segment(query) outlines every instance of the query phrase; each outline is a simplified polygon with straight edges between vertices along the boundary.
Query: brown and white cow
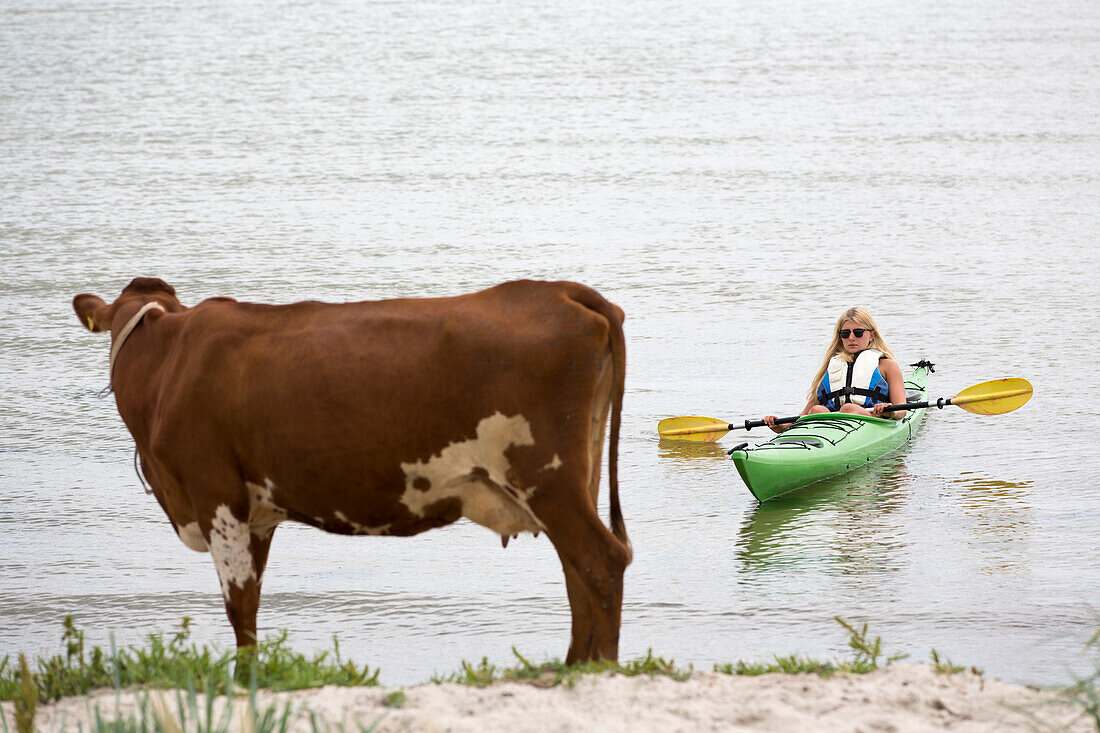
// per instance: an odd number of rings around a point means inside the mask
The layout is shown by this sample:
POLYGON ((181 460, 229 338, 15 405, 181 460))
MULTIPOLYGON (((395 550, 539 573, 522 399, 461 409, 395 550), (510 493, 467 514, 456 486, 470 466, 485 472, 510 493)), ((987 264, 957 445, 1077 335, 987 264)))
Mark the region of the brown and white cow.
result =
POLYGON ((76 295, 72 304, 82 324, 94 332, 111 331, 110 377, 120 414, 134 439, 144 475, 184 545, 212 553, 238 647, 254 644, 261 582, 274 528, 289 519, 341 534, 410 536, 466 517, 508 539, 519 532, 546 533, 560 556, 573 617, 568 662, 617 658, 624 570, 632 557, 618 498, 617 455, 625 370, 623 311, 591 289, 577 283, 517 281, 459 297, 331 304, 315 302, 268 306, 215 297, 185 308, 167 283, 155 278, 135 278, 110 306, 93 294, 76 295), (597 499, 603 445, 609 412, 610 532, 597 515, 597 499))

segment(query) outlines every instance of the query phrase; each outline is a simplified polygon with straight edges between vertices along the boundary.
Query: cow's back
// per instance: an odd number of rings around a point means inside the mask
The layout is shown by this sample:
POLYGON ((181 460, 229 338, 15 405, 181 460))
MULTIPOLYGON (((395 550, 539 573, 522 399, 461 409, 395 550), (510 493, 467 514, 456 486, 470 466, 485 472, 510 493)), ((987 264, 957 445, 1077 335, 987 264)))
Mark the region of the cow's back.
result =
MULTIPOLYGON (((593 291, 579 284, 520 281, 459 297, 332 304, 312 302, 275 306, 221 300, 203 303, 175 318, 181 321, 163 376, 151 438, 156 454, 178 474, 216 454, 256 486, 274 486, 280 502, 303 522, 348 513, 365 489, 394 498, 404 495, 411 483, 409 466, 424 466, 448 452, 482 451, 493 455, 466 460, 515 465, 551 465, 576 442, 590 448, 593 438, 587 426, 605 422, 607 399, 595 398, 611 370, 608 318, 585 304, 604 300, 593 291)), ((401 503, 377 501, 375 510, 359 512, 354 526, 404 533, 422 529, 401 503)), ((534 475, 507 477, 518 484, 536 482, 534 475)))

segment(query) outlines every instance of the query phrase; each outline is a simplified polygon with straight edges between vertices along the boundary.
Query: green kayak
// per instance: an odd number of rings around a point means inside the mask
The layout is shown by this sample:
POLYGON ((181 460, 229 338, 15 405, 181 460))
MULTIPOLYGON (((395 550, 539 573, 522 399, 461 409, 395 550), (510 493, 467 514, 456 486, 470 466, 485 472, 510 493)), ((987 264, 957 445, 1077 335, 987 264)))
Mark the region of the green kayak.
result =
MULTIPOLYGON (((756 499, 762 502, 826 478, 848 472, 877 459, 895 450, 909 440, 919 425, 925 412, 923 408, 908 411, 902 420, 835 413, 816 414, 801 417, 786 431, 768 441, 753 448, 745 447, 733 450, 730 454, 740 475, 756 499)), ((926 401, 927 368, 920 366, 905 378, 908 402, 926 401)))

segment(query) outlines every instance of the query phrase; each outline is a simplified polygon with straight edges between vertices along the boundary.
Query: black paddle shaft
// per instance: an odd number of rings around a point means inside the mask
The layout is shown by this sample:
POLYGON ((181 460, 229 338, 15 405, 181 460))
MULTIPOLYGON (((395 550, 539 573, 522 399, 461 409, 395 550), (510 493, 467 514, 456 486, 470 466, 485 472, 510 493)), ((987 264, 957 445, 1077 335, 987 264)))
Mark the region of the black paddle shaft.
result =
MULTIPOLYGON (((951 399, 939 398, 936 402, 920 402, 889 405, 884 408, 883 412, 889 412, 936 407, 940 409, 951 404, 951 399)), ((731 424, 728 429, 734 430, 742 427, 748 431, 755 427, 765 426, 766 423, 762 420, 746 420, 743 426, 735 426, 731 424)), ((803 416, 794 416, 790 417, 778 418, 774 421, 777 425, 794 423, 803 416)))
MULTIPOLYGON (((767 424, 762 420, 745 420, 744 426, 736 426, 730 425, 730 429, 736 429, 742 427, 747 431, 755 427, 765 426, 767 424)), ((802 416, 795 416, 791 417, 777 418, 774 424, 790 424, 795 422, 802 416)))

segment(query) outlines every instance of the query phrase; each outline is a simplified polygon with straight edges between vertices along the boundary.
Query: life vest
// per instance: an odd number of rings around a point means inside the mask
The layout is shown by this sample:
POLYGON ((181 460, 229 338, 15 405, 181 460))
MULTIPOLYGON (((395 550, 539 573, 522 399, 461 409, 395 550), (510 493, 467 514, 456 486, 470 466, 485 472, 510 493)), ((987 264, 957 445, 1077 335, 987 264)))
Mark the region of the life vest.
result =
POLYGON ((853 361, 848 361, 837 355, 830 360, 827 371, 817 389, 817 401, 832 411, 838 411, 842 404, 850 402, 862 407, 869 407, 878 402, 889 402, 889 385, 879 369, 879 361, 885 354, 875 349, 867 349, 858 353, 853 361))

